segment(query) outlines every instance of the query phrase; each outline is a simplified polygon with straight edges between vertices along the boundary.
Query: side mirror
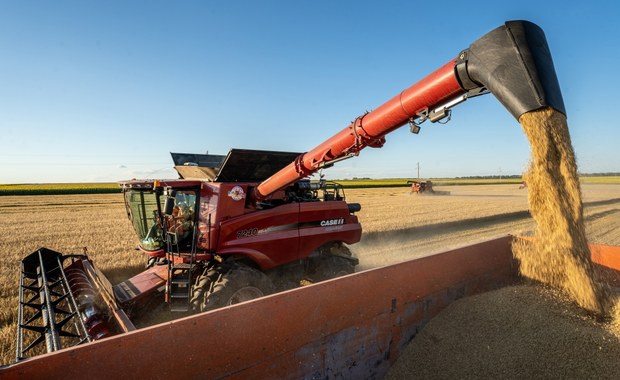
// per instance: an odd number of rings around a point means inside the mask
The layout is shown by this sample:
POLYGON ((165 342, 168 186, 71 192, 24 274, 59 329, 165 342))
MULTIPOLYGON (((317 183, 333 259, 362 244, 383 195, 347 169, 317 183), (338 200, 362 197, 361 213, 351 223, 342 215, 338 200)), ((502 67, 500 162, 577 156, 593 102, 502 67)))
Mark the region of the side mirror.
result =
POLYGON ((165 202, 164 209, 164 213, 167 215, 172 215, 173 210, 175 205, 175 198, 173 197, 167 197, 165 202))

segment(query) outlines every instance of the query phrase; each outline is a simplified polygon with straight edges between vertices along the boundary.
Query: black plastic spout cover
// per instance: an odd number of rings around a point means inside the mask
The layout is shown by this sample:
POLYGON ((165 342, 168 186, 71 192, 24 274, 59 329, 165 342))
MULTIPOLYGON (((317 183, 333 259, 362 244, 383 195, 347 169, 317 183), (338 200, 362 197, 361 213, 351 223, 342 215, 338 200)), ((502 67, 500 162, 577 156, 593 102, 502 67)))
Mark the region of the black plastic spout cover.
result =
POLYGON ((456 64, 456 74, 463 89, 468 91, 485 86, 509 111, 518 120, 522 114, 544 107, 551 107, 566 115, 566 111, 552 59, 543 30, 535 24, 527 21, 509 21, 502 26, 488 33, 476 41, 466 50, 462 52, 456 64))

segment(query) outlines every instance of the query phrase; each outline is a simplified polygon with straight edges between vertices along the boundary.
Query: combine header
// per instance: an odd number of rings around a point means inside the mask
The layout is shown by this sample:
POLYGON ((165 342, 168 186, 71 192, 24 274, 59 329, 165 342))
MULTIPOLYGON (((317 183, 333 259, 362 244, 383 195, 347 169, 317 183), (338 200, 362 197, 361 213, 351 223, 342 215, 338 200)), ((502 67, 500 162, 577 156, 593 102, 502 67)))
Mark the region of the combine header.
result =
MULTIPOLYGON (((147 270, 113 287, 85 256, 65 255, 43 248, 23 259, 17 361, 32 356, 44 341, 48 352, 134 330, 133 323, 164 302, 179 316, 212 310, 298 286, 302 283, 316 282, 352 273, 358 261, 346 246, 360 241, 362 230, 355 213, 362 207, 358 204, 346 202, 344 192, 337 184, 307 179, 310 175, 339 161, 356 156, 366 147, 381 148, 387 134, 405 125, 417 134, 423 121, 437 122, 449 118, 452 107, 470 98, 490 92, 517 118, 523 113, 544 107, 552 107, 565 114, 564 105, 543 31, 534 24, 523 21, 512 21, 488 33, 437 70, 372 111, 359 116, 338 133, 307 153, 273 152, 232 149, 226 156, 174 154, 175 166, 181 178, 173 180, 134 180, 121 183, 128 215, 138 236, 140 248, 148 257, 147 270)), ((189 321, 182 326, 189 329, 173 340, 189 347, 190 341, 211 342, 211 336, 196 336, 189 321)), ((114 346, 132 352, 141 341, 132 339, 129 346, 117 341, 114 346)), ((191 318, 208 318, 215 320, 213 312, 191 318)), ((312 305, 321 299, 308 298, 302 301, 312 305)), ((392 302, 392 313, 399 311, 399 304, 392 302)), ((164 347, 149 346, 160 355, 164 347)), ((155 328, 150 332, 157 335, 162 330, 155 328)))
POLYGON ((112 287, 107 280, 92 264, 85 255, 64 255, 46 248, 41 248, 22 260, 19 294, 20 306, 18 311, 17 352, 17 361, 24 359, 31 349, 41 344, 50 352, 111 336, 115 333, 135 330, 134 326, 125 313, 118 305, 111 291, 112 287))

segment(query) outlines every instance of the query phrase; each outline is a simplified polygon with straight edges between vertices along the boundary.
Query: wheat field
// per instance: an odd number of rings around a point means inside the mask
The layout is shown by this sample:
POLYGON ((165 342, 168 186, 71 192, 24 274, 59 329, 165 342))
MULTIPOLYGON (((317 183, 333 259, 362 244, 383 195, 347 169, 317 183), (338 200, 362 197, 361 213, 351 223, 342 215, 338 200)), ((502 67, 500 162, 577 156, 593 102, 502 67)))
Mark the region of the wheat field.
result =
MULTIPOLYGON (((455 186, 437 187, 441 191, 450 192, 450 195, 410 195, 407 188, 350 189, 346 191, 347 201, 361 203, 362 209, 358 215, 364 229, 363 241, 351 247, 360 260, 360 270, 402 261, 508 234, 527 234, 535 226, 527 211, 527 190, 518 188, 517 184, 501 185, 455 186)), ((146 259, 140 252, 135 251, 137 241, 126 215, 121 194, 81 195, 7 196, 0 197, 0 214, 2 218, 0 248, 4 258, 0 263, 0 365, 14 362, 19 272, 21 258, 41 247, 45 247, 64 253, 82 253, 84 246, 97 267, 102 270, 112 283, 117 283, 143 270, 146 259)), ((587 234, 592 243, 620 245, 620 184, 583 184, 587 234)))

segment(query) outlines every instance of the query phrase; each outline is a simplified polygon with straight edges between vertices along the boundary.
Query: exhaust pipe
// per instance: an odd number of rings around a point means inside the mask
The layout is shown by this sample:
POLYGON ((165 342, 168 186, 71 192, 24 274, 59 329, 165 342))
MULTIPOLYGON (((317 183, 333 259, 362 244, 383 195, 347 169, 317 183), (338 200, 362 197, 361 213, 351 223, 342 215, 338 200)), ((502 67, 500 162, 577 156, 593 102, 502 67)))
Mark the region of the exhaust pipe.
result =
POLYGON ((470 91, 485 88, 497 98, 517 120, 523 114, 544 107, 551 107, 566 115, 565 107, 548 45, 543 30, 535 24, 527 21, 508 21, 502 26, 495 29, 476 41, 459 55, 455 68, 457 78, 463 90, 470 91))

